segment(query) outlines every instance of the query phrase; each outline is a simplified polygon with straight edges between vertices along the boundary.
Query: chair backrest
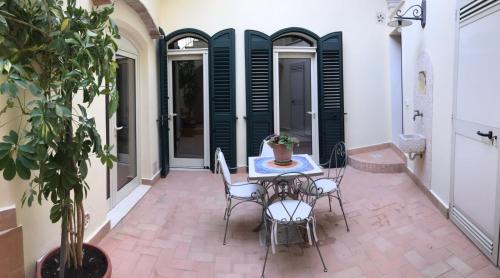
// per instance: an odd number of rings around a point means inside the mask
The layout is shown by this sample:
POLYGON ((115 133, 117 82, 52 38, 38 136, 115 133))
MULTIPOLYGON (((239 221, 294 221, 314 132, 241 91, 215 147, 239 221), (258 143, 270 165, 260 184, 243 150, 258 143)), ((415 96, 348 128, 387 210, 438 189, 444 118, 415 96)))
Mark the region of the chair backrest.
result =
POLYGON ((273 157, 274 155, 272 148, 267 143, 272 135, 270 135, 268 136, 262 140, 260 148, 260 156, 263 157, 273 157))
POLYGON ((225 185, 230 185, 231 183, 231 177, 230 172, 228 167, 223 153, 220 149, 221 148, 217 148, 216 153, 216 159, 217 163, 216 168, 215 168, 217 172, 221 172, 225 183, 227 184, 225 185))
POLYGON ((330 155, 328 166, 328 172, 327 176, 335 180, 338 186, 340 186, 347 164, 347 156, 345 144, 344 142, 338 142, 333 148, 330 155))
POLYGON ((278 192, 273 192, 273 195, 270 195, 269 190, 264 194, 267 194, 265 200, 267 200, 265 207, 267 214, 273 218, 278 219, 281 223, 301 221, 312 215, 316 201, 322 193, 320 189, 317 188, 314 180, 306 174, 298 172, 290 172, 279 175, 272 180, 272 187, 278 190, 278 192), (272 210, 269 210, 269 205, 279 203, 283 206, 283 207, 288 217, 280 217, 272 214, 272 210), (304 204, 310 205, 311 210, 305 217, 301 210, 305 208, 304 204), (299 202, 287 202, 291 200, 296 200, 299 202))

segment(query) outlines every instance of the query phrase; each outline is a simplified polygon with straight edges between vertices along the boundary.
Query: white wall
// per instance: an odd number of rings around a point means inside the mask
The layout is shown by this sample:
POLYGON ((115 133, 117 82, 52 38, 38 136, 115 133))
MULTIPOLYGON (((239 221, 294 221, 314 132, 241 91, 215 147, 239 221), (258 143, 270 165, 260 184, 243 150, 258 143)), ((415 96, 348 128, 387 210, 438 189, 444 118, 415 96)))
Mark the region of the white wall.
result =
MULTIPOLYGON (((414 128, 412 119, 413 111, 413 92, 416 85, 416 65, 419 54, 425 51, 429 54, 434 71, 432 142, 432 180, 429 186, 432 193, 440 199, 447 207, 449 203, 451 164, 452 120, 455 53, 456 26, 455 22, 456 0, 427 0, 427 24, 424 30, 417 21, 411 26, 402 29, 403 61, 403 80, 404 102, 409 104, 404 109, 404 126, 405 132, 411 132, 414 128)), ((405 7, 415 4, 420 4, 420 0, 406 1, 405 7)), ((408 166, 415 170, 416 165, 411 161, 408 166)))
POLYGON ((392 142, 398 142, 399 135, 403 133, 403 106, 402 83, 402 58, 401 37, 399 33, 396 34, 389 36, 388 53, 389 51, 389 69, 390 81, 391 103, 391 116, 392 138, 392 142))
POLYGON ((336 31, 343 31, 344 60, 345 110, 348 114, 345 119, 346 127, 346 142, 349 148, 353 148, 377 144, 390 141, 390 101, 387 83, 387 41, 385 36, 386 25, 376 23, 376 13, 380 11, 384 12, 388 9, 384 0, 356 1, 332 0, 304 1, 300 0, 278 1, 255 0, 251 1, 218 0, 208 1, 186 0, 182 1, 166 0, 161 2, 159 23, 167 33, 183 28, 196 28, 211 35, 223 29, 232 28, 236 29, 236 101, 238 121, 237 132, 238 166, 246 165, 246 126, 243 117, 246 113, 245 94, 245 80, 244 31, 248 29, 258 30, 269 35, 285 27, 302 27, 310 30, 321 36, 336 31))

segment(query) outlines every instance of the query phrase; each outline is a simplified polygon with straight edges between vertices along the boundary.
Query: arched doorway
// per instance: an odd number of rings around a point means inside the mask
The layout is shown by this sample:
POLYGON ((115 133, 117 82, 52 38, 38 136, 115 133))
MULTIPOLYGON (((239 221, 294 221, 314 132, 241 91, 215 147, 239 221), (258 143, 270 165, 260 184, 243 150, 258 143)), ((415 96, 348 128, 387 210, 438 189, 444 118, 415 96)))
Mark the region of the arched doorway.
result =
POLYGON ((167 46, 168 102, 170 114, 168 115, 169 135, 169 154, 170 168, 207 168, 210 164, 210 143, 208 69, 208 39, 202 34, 186 32, 171 36, 166 41, 167 46))
POLYGON ((273 65, 274 103, 274 133, 278 134, 288 134, 299 139, 300 143, 295 149, 296 153, 310 154, 317 162, 319 158, 317 104, 316 38, 290 30, 290 32, 285 32, 272 36, 273 40, 273 65))

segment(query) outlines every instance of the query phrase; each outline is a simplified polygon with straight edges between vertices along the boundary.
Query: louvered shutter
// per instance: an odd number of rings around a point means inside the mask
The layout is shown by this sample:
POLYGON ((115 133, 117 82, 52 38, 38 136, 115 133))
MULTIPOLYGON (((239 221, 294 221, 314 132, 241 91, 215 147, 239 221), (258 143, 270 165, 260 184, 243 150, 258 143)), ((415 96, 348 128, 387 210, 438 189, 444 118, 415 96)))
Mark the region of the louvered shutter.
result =
POLYGON ((209 52, 210 62, 210 125, 211 131, 210 140, 211 168, 214 164, 214 154, 217 147, 221 148, 230 167, 236 167, 236 120, 235 95, 235 33, 234 29, 226 29, 215 34, 210 40, 209 52))
POLYGON ((265 137, 273 133, 273 98, 272 57, 272 43, 270 37, 257 31, 247 30, 245 33, 246 69, 246 93, 247 97, 246 101, 247 105, 246 119, 247 131, 247 156, 255 156, 259 154, 260 144, 265 137))
MULTIPOLYGON (((159 125, 160 143, 160 173, 163 178, 168 174, 169 170, 169 156, 168 123, 168 86, 167 82, 168 78, 167 67, 167 46, 166 41, 163 37, 158 40, 159 44, 158 50, 159 64, 159 97, 160 103, 159 107, 160 116, 158 120, 159 125)), ((163 30, 160 29, 160 33, 164 35, 163 30)))
POLYGON ((330 153, 332 149, 337 142, 344 141, 344 112, 343 89, 342 37, 342 32, 335 32, 327 35, 321 38, 318 47, 318 74, 319 90, 318 94, 319 104, 319 133, 320 163, 326 162, 329 158, 330 153))

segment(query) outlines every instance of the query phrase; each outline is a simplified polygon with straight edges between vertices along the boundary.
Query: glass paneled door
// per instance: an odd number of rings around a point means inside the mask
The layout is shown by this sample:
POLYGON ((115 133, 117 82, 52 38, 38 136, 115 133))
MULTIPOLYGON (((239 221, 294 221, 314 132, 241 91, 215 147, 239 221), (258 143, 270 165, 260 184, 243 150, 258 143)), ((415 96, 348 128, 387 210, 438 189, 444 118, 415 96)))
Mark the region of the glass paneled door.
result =
POLYGON ((187 168, 204 168, 209 166, 208 125, 208 82, 207 51, 198 51, 187 54, 183 51, 178 52, 170 51, 168 55, 169 73, 169 111, 171 112, 169 116, 170 143, 170 166, 174 168, 176 167, 187 168))
POLYGON ((110 171, 110 192, 111 202, 113 207, 125 197, 139 184, 138 172, 136 120, 136 56, 125 52, 118 52, 116 59, 118 65, 116 79, 116 84, 119 97, 119 101, 116 113, 110 120, 108 125, 109 143, 114 146, 113 150, 118 160, 115 166, 110 171))
POLYGON ((317 134, 316 97, 315 82, 312 82, 312 78, 316 74, 313 66, 314 60, 314 53, 292 53, 275 50, 275 78, 275 132, 282 134, 287 134, 300 140, 300 144, 294 148, 294 153, 309 154, 317 161, 318 147, 317 142, 317 134))

